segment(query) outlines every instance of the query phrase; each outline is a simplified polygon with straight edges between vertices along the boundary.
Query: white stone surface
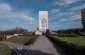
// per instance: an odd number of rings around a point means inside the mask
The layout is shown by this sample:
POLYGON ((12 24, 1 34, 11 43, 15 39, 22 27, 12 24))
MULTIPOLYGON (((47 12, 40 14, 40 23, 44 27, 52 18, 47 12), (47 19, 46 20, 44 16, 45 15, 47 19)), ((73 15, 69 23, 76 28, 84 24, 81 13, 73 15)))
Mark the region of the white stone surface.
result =
POLYGON ((24 34, 14 34, 14 36, 22 36, 24 34))
POLYGON ((36 30, 35 33, 35 35, 42 35, 42 33, 40 31, 36 30))

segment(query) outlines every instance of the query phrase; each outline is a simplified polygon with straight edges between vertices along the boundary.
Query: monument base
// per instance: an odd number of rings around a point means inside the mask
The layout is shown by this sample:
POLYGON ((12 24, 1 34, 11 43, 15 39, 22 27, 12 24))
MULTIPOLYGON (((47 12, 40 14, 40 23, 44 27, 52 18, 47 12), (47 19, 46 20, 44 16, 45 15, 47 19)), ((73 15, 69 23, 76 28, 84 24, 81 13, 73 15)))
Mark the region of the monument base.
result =
POLYGON ((36 30, 35 33, 35 35, 42 35, 42 33, 38 30, 36 30))

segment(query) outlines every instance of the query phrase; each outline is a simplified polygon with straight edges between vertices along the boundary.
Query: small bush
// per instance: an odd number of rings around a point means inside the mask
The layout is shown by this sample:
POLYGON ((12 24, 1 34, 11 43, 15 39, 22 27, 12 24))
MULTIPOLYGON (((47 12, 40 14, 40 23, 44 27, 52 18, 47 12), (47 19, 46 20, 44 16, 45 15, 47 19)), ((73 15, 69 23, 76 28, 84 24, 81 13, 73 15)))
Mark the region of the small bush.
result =
POLYGON ((48 28, 46 31, 46 36, 50 36, 51 34, 50 30, 48 28))
POLYGON ((28 40, 29 41, 24 44, 24 45, 28 45, 33 43, 38 37, 37 35, 36 37, 32 37, 32 38, 28 40))
POLYGON ((0 34, 0 41, 4 40, 3 39, 3 35, 0 34))

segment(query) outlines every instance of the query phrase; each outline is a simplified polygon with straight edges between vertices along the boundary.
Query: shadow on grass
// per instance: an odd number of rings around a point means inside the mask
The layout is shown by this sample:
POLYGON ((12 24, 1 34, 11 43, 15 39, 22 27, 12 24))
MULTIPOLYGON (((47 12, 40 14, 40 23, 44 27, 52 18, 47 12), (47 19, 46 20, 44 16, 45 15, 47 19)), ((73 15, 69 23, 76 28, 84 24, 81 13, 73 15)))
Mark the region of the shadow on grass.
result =
POLYGON ((19 55, 18 53, 19 53, 22 55, 54 55, 52 54, 47 53, 37 50, 29 50, 23 49, 20 51, 17 50, 17 52, 18 52, 17 54, 13 49, 11 55, 19 55))

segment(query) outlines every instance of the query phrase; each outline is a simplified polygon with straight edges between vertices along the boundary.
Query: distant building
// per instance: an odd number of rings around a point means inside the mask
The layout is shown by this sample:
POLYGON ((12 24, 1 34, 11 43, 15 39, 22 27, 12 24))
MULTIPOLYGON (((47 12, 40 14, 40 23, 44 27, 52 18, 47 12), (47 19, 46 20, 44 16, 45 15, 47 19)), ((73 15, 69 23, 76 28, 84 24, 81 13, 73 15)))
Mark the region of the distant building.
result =
POLYGON ((85 9, 81 10, 82 22, 83 27, 85 30, 85 9))
POLYGON ((24 34, 14 34, 14 36, 22 36, 24 34))

